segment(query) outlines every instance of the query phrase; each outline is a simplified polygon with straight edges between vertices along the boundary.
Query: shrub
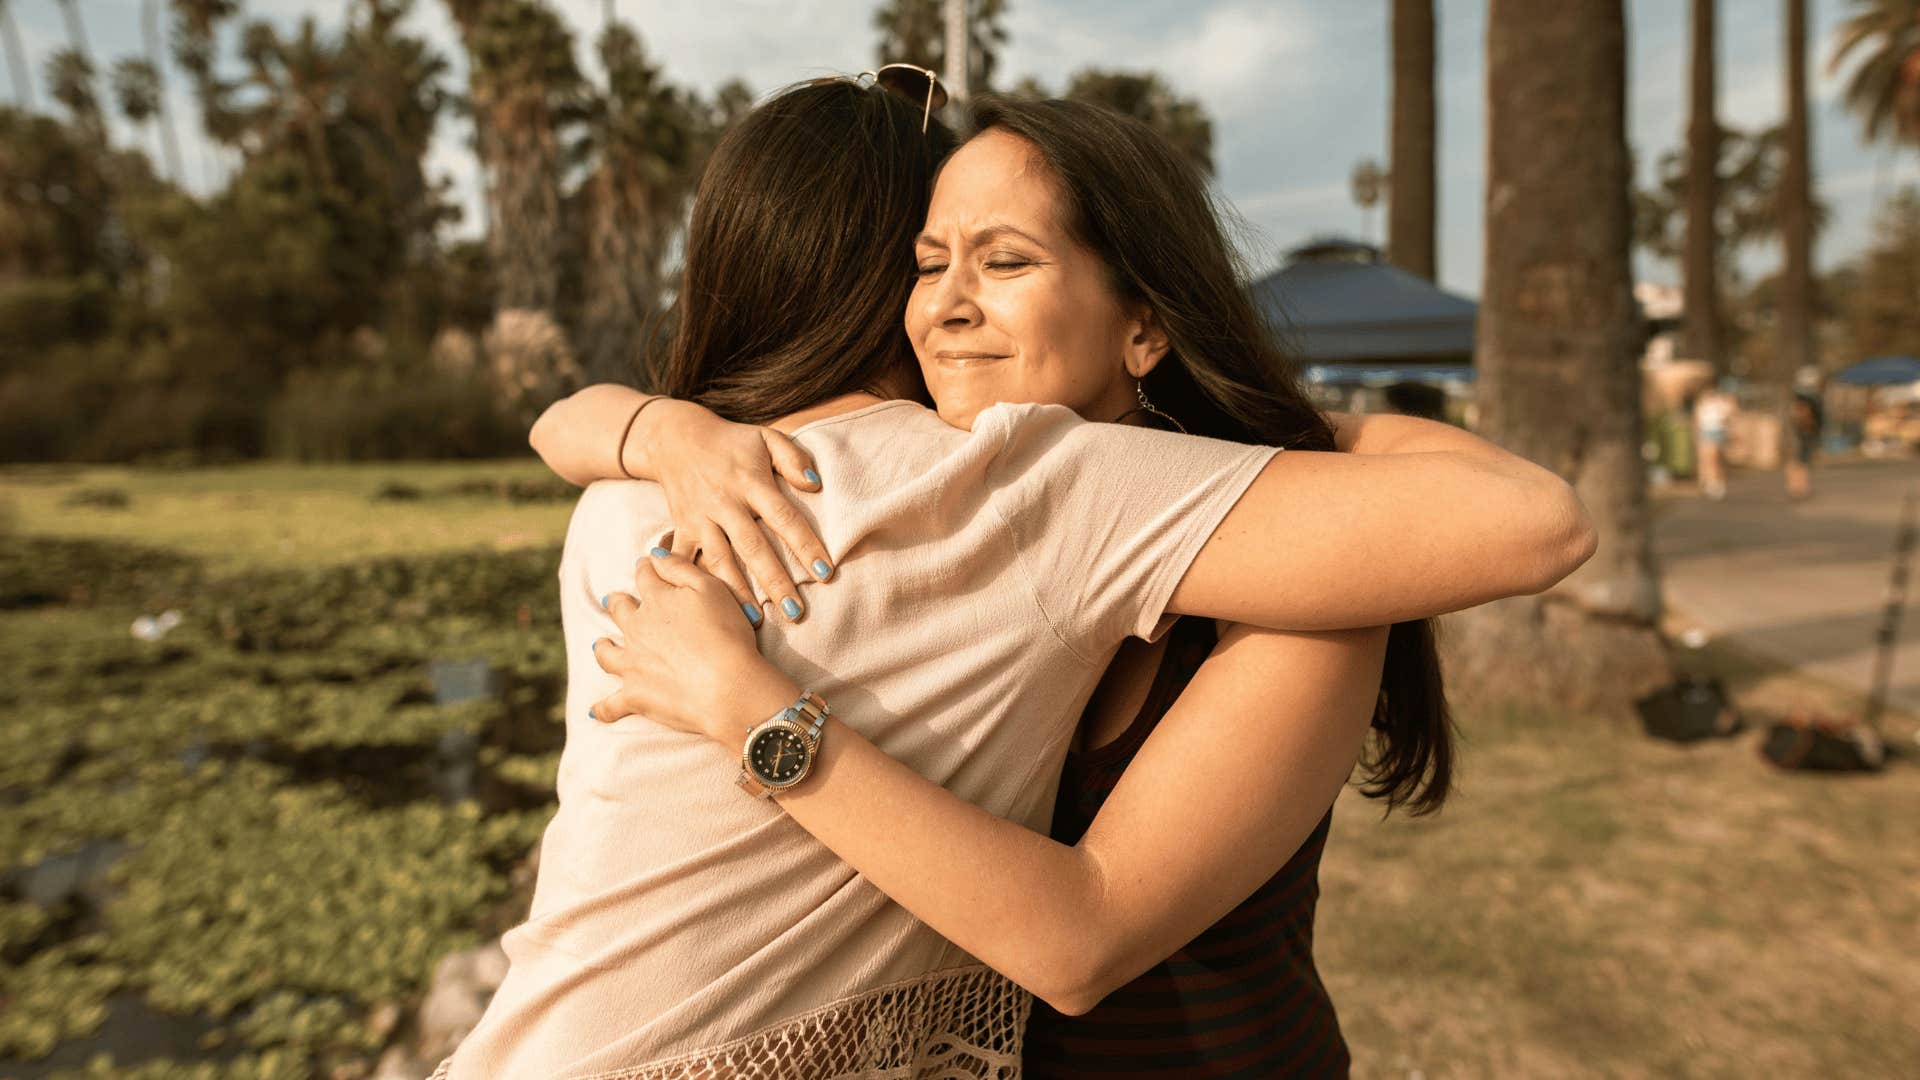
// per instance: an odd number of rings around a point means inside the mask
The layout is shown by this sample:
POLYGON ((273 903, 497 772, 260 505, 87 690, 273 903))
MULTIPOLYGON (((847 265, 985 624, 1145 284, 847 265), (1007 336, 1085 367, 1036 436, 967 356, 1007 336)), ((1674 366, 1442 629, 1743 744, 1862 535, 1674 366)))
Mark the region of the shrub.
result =
POLYGON ((295 373, 267 411, 268 450, 273 456, 304 461, 347 461, 493 457, 518 452, 525 446, 525 430, 501 411, 485 382, 420 371, 403 377, 375 371, 348 371, 322 374, 295 373))

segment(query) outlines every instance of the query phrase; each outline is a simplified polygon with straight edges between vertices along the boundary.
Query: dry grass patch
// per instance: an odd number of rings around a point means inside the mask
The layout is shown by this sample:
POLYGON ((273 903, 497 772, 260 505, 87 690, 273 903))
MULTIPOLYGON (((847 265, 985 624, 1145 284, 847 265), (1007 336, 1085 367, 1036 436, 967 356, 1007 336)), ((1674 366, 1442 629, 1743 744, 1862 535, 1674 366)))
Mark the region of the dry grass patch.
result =
MULTIPOLYGON (((1656 742, 1625 726, 1509 715, 1464 720, 1460 794, 1436 820, 1380 819, 1376 809, 1351 790, 1342 799, 1324 866, 1318 957, 1354 1051, 1356 1077, 1796 1077, 1909 1075, 1920 1055, 1920 953, 1920 851, 1912 832, 1920 816, 1920 772, 1911 757, 1876 776, 1789 776, 1757 756, 1758 733, 1687 748, 1656 742)), ((1744 707, 1754 712, 1780 707, 1783 691, 1821 697, 1825 691, 1755 668, 1730 680, 1744 707)), ((1904 738, 1914 719, 1897 717, 1904 738)))

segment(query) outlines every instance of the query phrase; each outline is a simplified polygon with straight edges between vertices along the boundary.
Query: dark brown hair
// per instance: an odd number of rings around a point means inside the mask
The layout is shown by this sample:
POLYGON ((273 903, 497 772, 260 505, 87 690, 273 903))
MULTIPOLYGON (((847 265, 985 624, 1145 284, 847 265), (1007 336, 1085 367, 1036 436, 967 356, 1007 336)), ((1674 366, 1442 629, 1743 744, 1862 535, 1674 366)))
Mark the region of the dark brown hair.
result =
MULTIPOLYGON (((952 133, 936 120, 922 133, 922 111, 889 91, 832 79, 789 88, 751 111, 724 134, 705 169, 691 212, 674 336, 651 387, 657 392, 694 401, 736 422, 762 423, 844 393, 877 390, 900 372, 917 372, 902 318, 913 283, 912 240, 923 224, 937 166, 954 145, 952 133)), ((911 376, 899 390, 921 385, 911 376)))
MULTIPOLYGON (((1087 103, 981 96, 974 102, 974 134, 1001 130, 1025 139, 1050 169, 1062 196, 1068 232, 1103 259, 1121 298, 1146 304, 1171 341, 1170 352, 1144 381, 1148 396, 1194 434, 1308 450, 1335 450, 1333 428, 1301 391, 1294 366, 1251 301, 1203 177, 1161 137, 1139 121, 1087 103)), ((1363 763, 1365 794, 1420 815, 1440 808, 1451 786, 1452 727, 1430 620, 1396 624, 1390 634, 1372 744, 1363 763)))

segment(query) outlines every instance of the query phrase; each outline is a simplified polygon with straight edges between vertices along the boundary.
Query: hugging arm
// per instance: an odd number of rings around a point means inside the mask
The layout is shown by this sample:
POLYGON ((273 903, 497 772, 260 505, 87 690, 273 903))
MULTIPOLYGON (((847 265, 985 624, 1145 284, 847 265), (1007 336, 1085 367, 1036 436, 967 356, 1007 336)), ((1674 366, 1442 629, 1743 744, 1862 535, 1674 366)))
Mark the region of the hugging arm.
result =
MULTIPOLYGON (((812 776, 778 800, 793 819, 910 912, 962 948, 1067 1014, 1082 1013, 1215 923, 1284 865, 1321 819, 1357 761, 1377 697, 1387 629, 1308 633, 1231 628, 1140 751, 1080 842, 1072 847, 975 807, 889 757, 851 727, 830 719, 812 776)), ((594 708, 607 721, 635 713, 736 749, 741 731, 794 700, 800 688, 752 649, 752 638, 724 620, 724 590, 684 559, 657 559, 639 569, 639 599, 615 595, 611 609, 627 640, 595 649, 602 666, 623 677, 623 690, 594 708)))
POLYGON ((729 422, 697 404, 647 395, 619 384, 595 384, 549 406, 533 424, 528 441, 546 465, 565 480, 581 486, 603 479, 635 478, 657 481, 663 488, 675 527, 672 551, 690 556, 698 549, 702 562, 734 592, 736 602, 756 613, 760 610, 748 579, 758 582, 778 608, 787 598, 799 602, 798 592, 766 533, 779 537, 801 567, 812 567, 818 581, 831 577, 833 561, 809 521, 775 481, 776 475, 797 490, 816 491, 821 487, 810 455, 785 434, 768 427, 729 422))
POLYGON ((1392 624, 1456 611, 1500 598, 1543 592, 1579 567, 1595 550, 1595 530, 1574 490, 1555 473, 1448 424, 1405 417, 1336 417, 1340 452, 1286 451, 1275 456, 1216 527, 1168 598, 1168 611, 1276 628, 1311 630, 1392 624))
MULTIPOLYGON (((1504 597, 1543 592, 1585 562, 1594 550, 1595 532, 1576 494, 1558 475, 1451 425, 1408 417, 1336 415, 1337 452, 1285 451, 1271 461, 1214 530, 1168 598, 1167 611, 1281 629, 1318 630, 1380 625, 1431 617, 1504 597)), ((734 543, 751 575, 770 592, 793 589, 753 518, 757 513, 807 567, 827 555, 812 530, 771 478, 775 467, 797 487, 806 484, 798 446, 776 430, 728 423, 693 403, 668 400, 648 406, 623 446, 620 431, 644 395, 620 386, 589 387, 551 407, 535 425, 531 441, 552 468, 575 482, 615 475, 623 459, 632 475, 661 481, 677 524, 675 553, 734 543)), ((1141 470, 1154 469, 1156 441, 1186 437, 1106 424, 1081 424, 1065 437, 1082 442, 1079 457, 1097 469, 1122 459, 1141 470)), ((730 559, 702 560, 745 602, 752 596, 730 559)))

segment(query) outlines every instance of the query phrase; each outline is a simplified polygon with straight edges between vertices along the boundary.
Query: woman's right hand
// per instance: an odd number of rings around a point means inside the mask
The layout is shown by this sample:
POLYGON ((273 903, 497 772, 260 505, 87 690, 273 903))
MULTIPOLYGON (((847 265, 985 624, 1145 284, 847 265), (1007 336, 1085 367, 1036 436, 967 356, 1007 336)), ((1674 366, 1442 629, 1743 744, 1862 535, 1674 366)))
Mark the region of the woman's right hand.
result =
POLYGON ((691 558, 723 582, 743 607, 757 614, 759 607, 750 581, 757 582, 778 608, 794 620, 805 607, 768 534, 772 534, 822 583, 832 576, 833 566, 823 543, 787 492, 776 483, 776 474, 799 490, 818 491, 822 485, 808 453, 784 433, 771 428, 728 421, 692 402, 664 399, 648 404, 621 451, 622 463, 630 474, 655 480, 663 487, 675 529, 671 552, 691 558))

